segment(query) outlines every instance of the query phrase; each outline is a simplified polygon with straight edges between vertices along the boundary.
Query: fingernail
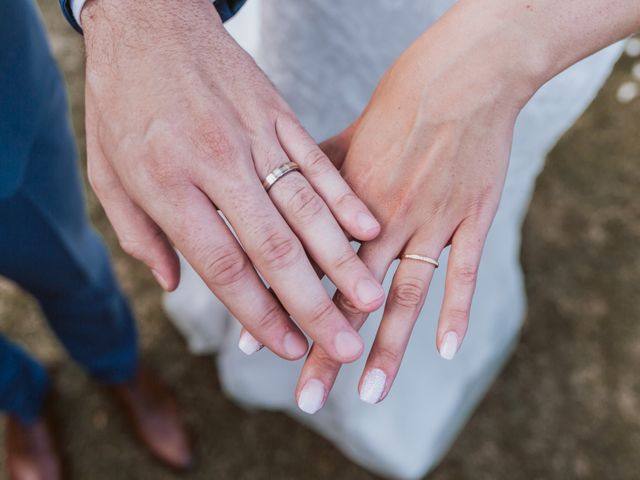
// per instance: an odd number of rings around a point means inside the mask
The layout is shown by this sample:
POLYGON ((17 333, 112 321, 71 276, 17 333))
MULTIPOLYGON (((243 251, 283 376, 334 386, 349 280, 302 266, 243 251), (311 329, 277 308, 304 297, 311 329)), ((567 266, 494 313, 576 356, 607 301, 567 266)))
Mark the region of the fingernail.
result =
POLYGON ((368 233, 379 230, 380 226, 379 224, 370 214, 362 212, 358 212, 356 220, 359 227, 363 232, 368 233))
POLYGON ((380 300, 384 293, 381 286, 373 281, 369 279, 361 279, 356 285, 356 294, 358 298, 363 304, 367 305, 375 302, 380 300))
POLYGON ((263 348, 263 345, 254 338, 248 331, 244 331, 240 337, 238 344, 240 350, 247 355, 251 355, 263 348))
POLYGON ((305 341, 298 335, 292 332, 288 332, 284 338, 284 347, 285 351, 290 357, 294 358, 298 358, 302 356, 306 353, 307 349, 307 345, 305 341))
POLYGON ((386 374, 381 369, 375 368, 368 371, 363 382, 360 392, 360 399, 365 402, 371 404, 375 404, 379 402, 384 390, 386 382, 386 374))
POLYGON ((336 350, 341 357, 350 359, 358 357, 362 351, 363 345, 359 336, 348 331, 342 331, 337 334, 334 341, 336 350))
POLYGON ((325 389, 324 384, 320 381, 316 379, 309 379, 306 383, 301 392, 298 399, 298 407, 306 413, 311 414, 315 413, 323 406, 325 389))
POLYGON ((151 272, 160 286, 165 290, 169 290, 169 286, 167 281, 164 278, 157 270, 151 268, 151 272))
POLYGON ((456 354, 458 349, 458 345, 459 341, 458 336, 455 332, 451 331, 446 333, 443 339, 440 349, 440 353, 441 357, 447 360, 452 360, 456 354))

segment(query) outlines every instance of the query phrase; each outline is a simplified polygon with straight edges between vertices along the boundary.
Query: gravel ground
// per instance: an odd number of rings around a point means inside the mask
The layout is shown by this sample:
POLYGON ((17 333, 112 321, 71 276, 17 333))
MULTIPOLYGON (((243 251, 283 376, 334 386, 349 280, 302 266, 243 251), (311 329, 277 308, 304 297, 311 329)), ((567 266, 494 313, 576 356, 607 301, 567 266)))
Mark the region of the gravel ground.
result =
MULTIPOLYGON (((640 467, 640 379, 636 371, 640 358, 640 204, 637 200, 640 181, 640 99, 622 106, 616 99, 617 87, 631 78, 632 59, 624 58, 597 100, 553 152, 540 179, 524 231, 523 259, 531 308, 517 351, 439 468, 432 474, 431 479, 636 479, 640 467)), ((0 281, 0 315, 3 333, 23 344, 53 368, 57 399, 55 409, 65 441, 65 451, 76 479, 124 479, 369 479, 376 478, 348 461, 327 442, 281 414, 244 411, 227 400, 220 390, 212 357, 190 357, 180 337, 167 320, 160 306, 161 293, 146 270, 122 254, 100 207, 89 194, 91 217, 110 247, 119 276, 139 319, 145 359, 170 383, 177 386, 197 443, 198 465, 193 472, 178 477, 159 466, 132 442, 124 422, 98 388, 66 358, 44 325, 34 302, 7 282, 0 281)), ((40 0, 53 46, 71 92, 71 105, 80 151, 84 151, 81 39, 70 30, 59 15, 56 1, 40 0)))

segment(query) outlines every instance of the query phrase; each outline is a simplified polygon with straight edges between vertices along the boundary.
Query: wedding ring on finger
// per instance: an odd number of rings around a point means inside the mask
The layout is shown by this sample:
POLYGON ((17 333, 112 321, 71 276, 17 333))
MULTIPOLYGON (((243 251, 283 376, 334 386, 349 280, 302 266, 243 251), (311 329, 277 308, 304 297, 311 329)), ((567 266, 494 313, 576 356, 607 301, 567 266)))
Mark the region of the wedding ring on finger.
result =
POLYGON ((267 192, 271 189, 276 182, 286 175, 292 172, 299 170, 299 166, 294 162, 288 162, 279 166, 274 169, 267 175, 262 183, 262 187, 263 186, 267 192))
POLYGON ((434 259, 430 257, 417 254, 404 254, 401 256, 401 260, 407 259, 412 260, 414 260, 430 264, 438 268, 439 264, 438 260, 434 259))

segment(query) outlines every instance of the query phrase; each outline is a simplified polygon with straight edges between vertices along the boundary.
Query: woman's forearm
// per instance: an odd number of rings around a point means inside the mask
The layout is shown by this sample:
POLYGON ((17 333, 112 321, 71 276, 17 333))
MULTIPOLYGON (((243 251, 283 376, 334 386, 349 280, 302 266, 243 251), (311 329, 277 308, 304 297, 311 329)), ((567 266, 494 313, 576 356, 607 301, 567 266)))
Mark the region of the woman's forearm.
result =
POLYGON ((619 40, 623 39, 640 30, 640 0, 513 0, 506 2, 499 0, 492 0, 488 3, 471 0, 464 0, 460 6, 467 4, 484 4, 488 11, 493 8, 494 16, 493 21, 504 21, 511 22, 524 33, 528 40, 540 53, 542 80, 546 81, 580 60, 619 40))
MULTIPOLYGON (((382 225, 381 235, 373 242, 365 242, 358 253, 381 280, 393 261, 408 252, 414 256, 403 258, 394 274, 381 323, 364 370, 360 386, 361 399, 374 404, 387 395, 397 373, 412 330, 427 295, 434 268, 433 261, 450 244, 444 294, 435 342, 443 358, 452 359, 465 337, 484 242, 496 212, 508 168, 514 125, 521 109, 543 83, 582 58, 640 29, 640 0, 461 0, 437 22, 427 30, 401 55, 383 77, 365 110, 350 128, 324 145, 356 193, 370 206, 382 225)), ((297 396, 303 399, 309 388, 322 392, 322 402, 336 379, 339 364, 328 362, 321 348, 311 350, 300 377, 297 396)), ((352 325, 361 325, 367 317, 336 297, 337 301, 352 325)))
POLYGON ((617 41, 625 38, 640 30, 640 0, 461 0, 409 49, 414 51, 413 59, 419 63, 421 58, 438 67, 432 75, 437 75, 446 64, 459 74, 477 78, 479 90, 504 86, 513 99, 520 103, 526 102, 539 87, 556 75, 580 60, 617 41))

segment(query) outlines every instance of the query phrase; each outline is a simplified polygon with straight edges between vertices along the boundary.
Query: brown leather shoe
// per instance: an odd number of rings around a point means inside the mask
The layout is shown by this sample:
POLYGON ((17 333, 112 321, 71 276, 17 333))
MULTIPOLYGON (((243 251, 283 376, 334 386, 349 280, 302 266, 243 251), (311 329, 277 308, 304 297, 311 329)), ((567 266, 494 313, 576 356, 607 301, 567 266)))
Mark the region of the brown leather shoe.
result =
POLYGON ((136 435, 143 445, 158 459, 170 467, 177 470, 185 470, 190 468, 194 462, 189 439, 181 417, 177 401, 172 391, 147 369, 140 368, 134 379, 124 384, 107 386, 108 390, 123 408, 136 435))
POLYGON ((5 442, 7 467, 10 480, 59 480, 63 478, 61 458, 49 415, 45 414, 30 425, 23 424, 16 417, 8 416, 6 422, 5 442))

